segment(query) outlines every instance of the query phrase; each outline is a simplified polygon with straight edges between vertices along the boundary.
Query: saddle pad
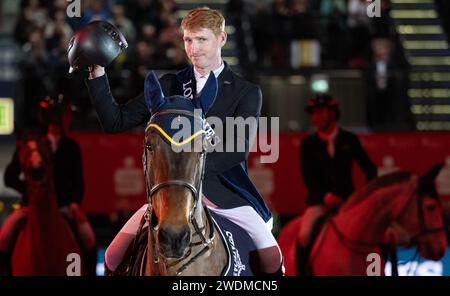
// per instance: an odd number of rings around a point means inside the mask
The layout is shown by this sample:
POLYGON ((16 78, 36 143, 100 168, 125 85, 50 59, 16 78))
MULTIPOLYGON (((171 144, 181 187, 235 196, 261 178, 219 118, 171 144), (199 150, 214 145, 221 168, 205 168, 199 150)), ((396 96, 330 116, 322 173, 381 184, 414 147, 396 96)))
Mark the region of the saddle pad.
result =
POLYGON ((210 213, 217 228, 222 237, 222 239, 226 246, 228 257, 228 263, 223 272, 222 275, 227 276, 250 276, 254 275, 250 267, 250 252, 256 250, 256 247, 251 238, 243 228, 214 212, 210 210, 210 213))

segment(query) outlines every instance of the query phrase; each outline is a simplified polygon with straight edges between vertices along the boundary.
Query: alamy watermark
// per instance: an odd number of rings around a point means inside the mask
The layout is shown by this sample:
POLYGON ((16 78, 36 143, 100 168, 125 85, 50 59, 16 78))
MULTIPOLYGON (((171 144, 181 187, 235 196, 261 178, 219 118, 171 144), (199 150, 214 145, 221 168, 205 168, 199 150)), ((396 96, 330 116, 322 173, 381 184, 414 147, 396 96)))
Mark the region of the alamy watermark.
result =
POLYGON ((78 18, 81 17, 81 0, 65 0, 70 4, 68 4, 66 9, 66 13, 69 18, 78 17, 78 18))
POLYGON ((66 260, 69 263, 66 269, 66 275, 69 276, 81 276, 81 256, 77 253, 71 253, 67 255, 66 260))
MULTIPOLYGON (((170 137, 172 150, 176 152, 188 152, 192 151, 197 152, 201 152, 204 147, 202 141, 196 141, 192 138, 196 131, 203 129, 208 140, 207 152, 261 152, 261 163, 273 163, 277 161, 279 157, 279 117, 273 117, 269 118, 265 117, 254 118, 256 117, 226 117, 225 121, 218 117, 211 116, 206 119, 207 124, 195 120, 193 128, 191 121, 188 117, 177 116, 171 122, 171 129, 177 131, 170 137), (194 143, 186 140, 191 138, 194 143)), ((194 110, 194 117, 201 117, 202 113, 201 108, 194 110)))
POLYGON ((382 269, 381 262, 381 258, 380 254, 376 253, 369 253, 366 258, 366 262, 368 262, 369 263, 366 269, 366 275, 369 276, 381 276, 381 267, 382 269))
POLYGON ((377 17, 381 17, 381 0, 366 0, 367 2, 371 2, 371 3, 367 5, 366 12, 368 17, 370 18, 377 17))

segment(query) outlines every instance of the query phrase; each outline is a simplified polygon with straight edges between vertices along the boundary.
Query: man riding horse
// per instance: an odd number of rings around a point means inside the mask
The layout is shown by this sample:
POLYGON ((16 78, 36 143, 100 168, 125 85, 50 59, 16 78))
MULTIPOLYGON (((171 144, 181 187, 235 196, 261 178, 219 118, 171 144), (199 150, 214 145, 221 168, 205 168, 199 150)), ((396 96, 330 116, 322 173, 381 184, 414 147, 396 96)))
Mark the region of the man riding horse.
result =
MULTIPOLYGON (((42 100, 38 112, 40 119, 40 124, 38 134, 42 133, 43 140, 48 141, 51 149, 51 162, 54 170, 53 179, 53 185, 55 189, 58 207, 70 224, 79 243, 82 248, 84 262, 90 275, 96 275, 97 251, 95 234, 86 216, 80 206, 83 198, 84 186, 81 150, 78 143, 67 135, 67 131, 70 125, 70 105, 64 99, 62 94, 55 96, 49 96, 42 100)), ((16 149, 12 159, 6 169, 4 177, 5 185, 14 189, 22 194, 21 206, 27 208, 29 199, 27 190, 26 181, 20 178, 24 170, 19 158, 19 149, 16 149)), ((7 224, 12 227, 9 229, 5 228, 1 231, 4 235, 2 239, 6 239, 6 235, 12 239, 17 235, 15 230, 20 221, 26 218, 25 212, 19 210, 12 215, 11 222, 17 219, 17 223, 7 224)), ((9 257, 10 249, 4 249, 0 248, 0 256, 3 252, 5 257, 9 257)), ((9 245, 13 245, 12 241, 9 245)))
MULTIPOLYGON (((41 135, 28 133, 20 138, 18 142, 17 157, 24 174, 24 186, 26 190, 26 196, 27 204, 11 214, 5 222, 0 232, 0 253, 8 255, 8 257, 3 257, 4 262, 0 269, 1 273, 7 275, 24 275, 28 276, 43 275, 66 275, 67 267, 67 259, 69 254, 81 254, 80 249, 71 230, 68 223, 64 218, 58 207, 53 175, 54 171, 51 148, 49 141, 41 135)), ((85 261, 80 268, 85 270, 85 261)))
MULTIPOLYGON (((259 118, 263 98, 260 88, 235 74, 221 56, 221 50, 227 40, 225 29, 225 20, 220 12, 205 7, 191 10, 182 21, 183 37, 186 53, 192 63, 191 66, 175 74, 164 75, 160 80, 165 96, 181 95, 192 99, 201 93, 210 72, 214 73, 219 83, 218 95, 207 115, 218 117, 225 124, 226 117, 259 118)), ((247 173, 247 158, 257 126, 252 126, 244 138, 227 139, 224 137, 219 140, 225 148, 227 142, 245 141, 245 152, 213 152, 208 154, 203 184, 204 200, 211 207, 223 209, 222 215, 244 228, 250 235, 257 246, 260 263, 258 269, 261 274, 283 275, 282 256, 276 241, 271 232, 272 216, 264 201, 251 181, 247 173)), ((72 69, 88 67, 90 71, 87 83, 93 103, 105 132, 120 132, 147 123, 151 115, 146 107, 143 93, 124 105, 118 105, 112 96, 104 68, 94 59, 72 58, 72 69)), ((121 261, 124 250, 131 241, 130 235, 125 237, 118 248, 108 248, 105 259, 108 268, 114 270, 121 261)), ((138 227, 138 219, 132 218, 125 226, 132 238, 138 227)), ((69 58, 78 56, 76 50, 83 47, 83 42, 81 41, 69 48, 69 58)), ((123 38, 113 38, 121 33, 116 31, 112 39, 117 40, 114 50, 124 46, 123 38)), ((108 48, 103 49, 103 57, 112 55, 108 48)), ((97 54, 102 58, 102 53, 97 54)), ((86 50, 90 50, 86 45, 86 50)))
MULTIPOLYGON (((329 216, 320 230, 317 238, 312 244, 310 254, 301 254, 302 249, 297 248, 299 231, 303 222, 303 217, 299 217, 293 220, 282 229, 278 238, 279 243, 285 257, 287 275, 323 275, 327 276, 346 275, 383 275, 387 252, 394 255, 396 246, 407 247, 416 246, 418 253, 424 258, 432 260, 439 260, 445 255, 447 247, 447 237, 445 225, 443 219, 443 209, 440 198, 435 187, 435 180, 442 168, 442 164, 438 164, 421 176, 408 171, 400 171, 388 174, 373 180, 352 194, 336 214, 329 216), (379 256, 379 261, 374 265, 369 255, 379 256), (297 261, 302 257, 307 257, 301 262, 297 261)), ((396 263, 395 257, 391 257, 392 264, 396 263)))
POLYGON ((304 139, 300 146, 301 174, 308 190, 307 207, 303 215, 303 222, 299 234, 300 247, 307 248, 311 241, 311 234, 317 221, 326 214, 327 210, 339 207, 354 190, 353 183, 353 162, 357 163, 365 175, 367 181, 376 177, 377 169, 364 149, 356 135, 339 127, 337 123, 340 116, 340 110, 336 99, 329 94, 320 93, 308 100, 305 110, 310 116, 310 120, 317 132, 304 139))

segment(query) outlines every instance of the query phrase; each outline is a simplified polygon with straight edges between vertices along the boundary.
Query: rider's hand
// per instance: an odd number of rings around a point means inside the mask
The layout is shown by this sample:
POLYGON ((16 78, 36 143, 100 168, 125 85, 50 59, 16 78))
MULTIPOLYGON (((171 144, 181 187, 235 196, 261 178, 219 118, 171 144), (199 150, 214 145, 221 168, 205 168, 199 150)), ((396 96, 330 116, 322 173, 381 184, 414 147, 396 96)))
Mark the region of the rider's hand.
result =
POLYGON ((74 219, 76 216, 77 211, 78 209, 78 205, 76 203, 72 202, 68 207, 68 216, 70 219, 74 219))
POLYGON ((105 68, 99 65, 92 65, 88 67, 89 73, 88 79, 91 80, 102 76, 105 75, 105 68))
POLYGON ((343 200, 338 196, 330 192, 329 192, 325 195, 324 202, 327 208, 335 209, 339 207, 343 204, 343 200))

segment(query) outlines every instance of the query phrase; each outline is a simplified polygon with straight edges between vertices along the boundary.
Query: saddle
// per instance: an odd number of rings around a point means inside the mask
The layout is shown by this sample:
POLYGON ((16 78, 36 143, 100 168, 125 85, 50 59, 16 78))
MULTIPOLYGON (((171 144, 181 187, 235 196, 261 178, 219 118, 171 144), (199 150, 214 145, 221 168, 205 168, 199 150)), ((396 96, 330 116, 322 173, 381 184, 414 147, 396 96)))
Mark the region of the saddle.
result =
POLYGON ((104 265, 105 269, 105 276, 137 276, 142 275, 145 269, 145 265, 147 258, 147 253, 148 247, 147 243, 148 239, 148 226, 145 226, 138 232, 136 237, 133 242, 128 248, 123 257, 124 258, 115 271, 112 271, 107 268, 106 264, 104 265))
POLYGON ((228 263, 222 273, 225 276, 250 276, 254 275, 251 266, 251 254, 256 248, 251 238, 245 230, 236 224, 212 211, 210 211, 212 218, 224 244, 228 255, 228 263))
MULTIPOLYGON (((214 212, 210 211, 213 221, 227 252, 228 262, 224 268, 221 275, 226 276, 249 276, 254 275, 251 268, 250 253, 256 249, 252 239, 241 227, 214 212)), ((132 244, 128 248, 124 256, 124 258, 115 271, 109 270, 105 263, 105 275, 110 276, 138 276, 144 274, 146 264, 148 248, 148 225, 141 228, 132 244)), ((209 211, 207 208, 204 209, 209 211)))

